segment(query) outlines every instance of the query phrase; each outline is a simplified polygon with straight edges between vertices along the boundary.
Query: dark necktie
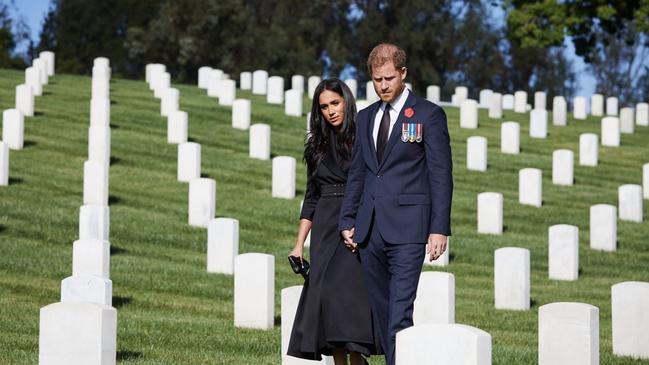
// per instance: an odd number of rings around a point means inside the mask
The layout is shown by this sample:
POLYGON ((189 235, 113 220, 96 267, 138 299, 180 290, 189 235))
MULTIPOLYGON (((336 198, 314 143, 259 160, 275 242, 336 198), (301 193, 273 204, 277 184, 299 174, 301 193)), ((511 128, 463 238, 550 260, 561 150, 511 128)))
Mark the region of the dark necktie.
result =
POLYGON ((390 123, 390 104, 386 104, 383 115, 381 120, 377 137, 377 152, 376 150, 378 162, 381 163, 386 145, 387 145, 390 123))

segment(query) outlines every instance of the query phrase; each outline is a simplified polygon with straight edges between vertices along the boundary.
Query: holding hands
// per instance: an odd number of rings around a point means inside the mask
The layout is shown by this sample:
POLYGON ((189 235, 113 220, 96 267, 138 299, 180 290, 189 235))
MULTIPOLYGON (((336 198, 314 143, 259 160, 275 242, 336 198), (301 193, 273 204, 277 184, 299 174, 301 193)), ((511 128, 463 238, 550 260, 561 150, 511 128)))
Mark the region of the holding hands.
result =
POLYGON ((353 237, 355 228, 353 227, 349 230, 344 230, 341 232, 343 239, 344 243, 348 249, 350 249, 353 253, 357 252, 358 247, 356 243, 353 241, 353 237))

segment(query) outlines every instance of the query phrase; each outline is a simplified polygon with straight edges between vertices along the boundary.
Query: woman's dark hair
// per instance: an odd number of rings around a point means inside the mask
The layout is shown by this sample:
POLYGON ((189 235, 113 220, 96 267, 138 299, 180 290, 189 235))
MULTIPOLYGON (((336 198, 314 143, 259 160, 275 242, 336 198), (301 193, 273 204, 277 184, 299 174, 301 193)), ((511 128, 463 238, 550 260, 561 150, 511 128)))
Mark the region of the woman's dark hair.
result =
POLYGON ((315 174, 316 168, 324 157, 329 148, 330 138, 330 132, 333 127, 324 119, 320 107, 319 98, 321 93, 326 90, 332 91, 342 96, 345 103, 345 113, 343 121, 336 135, 336 152, 344 159, 350 159, 352 147, 354 139, 356 126, 356 109, 355 100, 349 87, 342 81, 336 78, 324 79, 319 83, 314 92, 309 123, 310 129, 306 136, 304 155, 304 159, 311 174, 315 174))

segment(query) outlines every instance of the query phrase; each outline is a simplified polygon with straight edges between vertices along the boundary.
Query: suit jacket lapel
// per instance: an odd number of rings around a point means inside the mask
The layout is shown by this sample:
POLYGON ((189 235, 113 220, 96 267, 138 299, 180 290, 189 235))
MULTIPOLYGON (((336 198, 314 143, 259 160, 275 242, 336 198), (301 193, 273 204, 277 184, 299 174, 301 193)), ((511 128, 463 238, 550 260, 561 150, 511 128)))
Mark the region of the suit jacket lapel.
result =
POLYGON ((397 121, 394 125, 390 135, 388 141, 381 164, 379 165, 379 169, 384 165, 390 154, 394 146, 400 138, 402 131, 402 124, 404 123, 405 119, 404 111, 408 108, 414 106, 416 102, 416 98, 413 92, 410 90, 408 97, 401 110, 398 117, 397 121))

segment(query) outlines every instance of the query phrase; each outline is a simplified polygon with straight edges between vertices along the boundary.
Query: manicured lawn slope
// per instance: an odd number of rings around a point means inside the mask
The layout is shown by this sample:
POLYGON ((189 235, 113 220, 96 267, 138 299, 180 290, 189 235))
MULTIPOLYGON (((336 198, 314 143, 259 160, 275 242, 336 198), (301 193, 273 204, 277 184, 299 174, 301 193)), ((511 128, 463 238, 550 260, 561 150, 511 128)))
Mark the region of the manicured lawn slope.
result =
MULTIPOLYGON (((244 330, 233 327, 233 277, 206 273, 206 230, 187 225, 188 185, 176 181, 176 146, 166 143, 166 119, 160 116, 159 104, 144 82, 116 79, 111 82, 112 163, 110 170, 110 196, 111 276, 114 290, 113 304, 118 310, 118 362, 124 364, 280 364, 280 288, 301 284, 301 279, 291 272, 285 257, 293 246, 306 173, 303 163, 298 163, 296 200, 271 199, 271 162, 248 159, 248 132, 231 128, 231 108, 221 106, 194 85, 175 85, 181 92, 181 109, 189 113, 189 137, 202 145, 202 172, 217 181, 217 217, 233 217, 240 221, 240 253, 261 252, 276 255, 276 325, 273 331, 244 330)), ((617 204, 617 187, 627 183, 641 184, 643 163, 649 162, 649 128, 637 126, 635 135, 623 135, 621 148, 600 147, 600 165, 596 168, 578 166, 579 133, 600 131, 599 118, 576 122, 570 118, 568 127, 549 126, 548 140, 529 139, 528 116, 506 112, 503 120, 489 119, 485 110, 480 110, 480 127, 476 130, 459 129, 459 109, 446 107, 453 148, 455 186, 450 266, 441 269, 456 275, 456 322, 479 327, 493 335, 493 364, 533 364, 537 357, 537 310, 540 305, 560 301, 580 301, 600 308, 600 353, 602 364, 649 364, 649 362, 612 356, 611 337, 610 286, 628 280, 649 281, 649 203, 644 204, 645 223, 618 222, 619 251, 610 254, 589 249, 589 206, 599 203, 617 204), (532 309, 523 313, 493 309, 493 250, 509 245, 531 249, 532 309), (570 224, 580 227, 580 280, 566 283, 547 279, 547 235, 549 225, 570 224), (476 233, 477 193, 488 191, 503 192, 505 232, 501 237, 476 233), (518 169, 532 166, 543 170, 544 205, 541 209, 518 204, 518 169), (564 147, 575 151, 575 186, 555 187, 551 181, 552 150, 564 147), (466 171, 466 138, 477 134, 488 138, 489 170, 484 173, 466 171), (521 122, 521 155, 500 154, 500 123, 506 119, 521 122)), ((37 364, 39 308, 59 300, 60 281, 71 274, 72 243, 78 236, 78 215, 82 200, 83 163, 87 156, 90 88, 90 77, 56 75, 45 88, 45 95, 36 98, 36 116, 25 120, 25 149, 10 152, 10 186, 0 187, 0 364, 37 364)), ((271 124, 272 156, 289 155, 301 160, 305 118, 284 117, 283 106, 267 105, 264 98, 237 90, 237 97, 252 98, 253 121, 271 124)), ((24 73, 0 69, 0 110, 14 107, 14 87, 23 81, 24 73)), ((383 359, 376 357, 371 363, 381 365, 383 359)), ((311 104, 305 99, 305 113, 311 104)))

